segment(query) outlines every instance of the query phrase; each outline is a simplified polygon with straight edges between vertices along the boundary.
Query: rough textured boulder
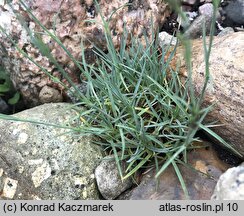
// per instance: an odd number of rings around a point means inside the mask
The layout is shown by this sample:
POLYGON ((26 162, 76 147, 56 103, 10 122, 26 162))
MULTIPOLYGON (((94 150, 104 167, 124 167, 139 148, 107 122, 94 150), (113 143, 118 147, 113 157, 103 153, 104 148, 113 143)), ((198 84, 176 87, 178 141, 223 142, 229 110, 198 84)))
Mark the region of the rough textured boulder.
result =
MULTIPOLYGON (((83 42, 86 58, 88 62, 94 62, 93 45, 95 45, 101 49, 105 50, 106 46, 104 32, 102 25, 102 20, 94 4, 93 0, 86 0, 82 1, 78 0, 69 1, 57 0, 52 1, 52 5, 48 0, 25 1, 28 6, 32 9, 33 13, 45 26, 49 30, 55 34, 76 59, 81 60, 81 42, 83 42), (86 22, 91 19, 94 22, 86 22)), ((150 37, 153 23, 154 29, 163 24, 170 12, 167 4, 162 1, 148 0, 135 0, 131 1, 127 0, 101 0, 97 2, 100 4, 101 14, 107 21, 110 19, 109 23, 115 46, 119 47, 122 32, 125 26, 129 32, 143 40, 143 30, 150 37), (121 8, 114 13, 113 13, 117 8, 121 8), (121 7, 127 3, 131 4, 121 7)), ((35 65, 21 56, 0 30, 0 59, 11 75, 13 81, 25 100, 28 106, 35 106, 41 103, 39 99, 41 90, 46 86, 59 90, 60 95, 56 97, 54 101, 61 98, 61 94, 65 94, 64 88, 53 81, 35 65)), ((54 65, 33 46, 26 32, 17 20, 10 8, 4 2, 6 1, 1 1, 0 10, 0 25, 6 29, 7 33, 12 35, 21 49, 31 56, 36 62, 44 67, 53 75, 68 85, 67 81, 60 73, 54 65)), ((80 78, 80 72, 73 62, 71 61, 62 48, 45 34, 38 34, 49 47, 53 56, 56 58, 59 63, 69 75, 74 82, 79 82, 80 78)), ((31 30, 37 32, 44 32, 39 26, 33 22, 16 0, 13 3, 14 8, 21 13, 31 30)), ((128 44, 130 39, 128 36, 128 44)), ((51 96, 48 100, 52 100, 51 96)))
POLYGON ((223 173, 220 177, 215 188, 214 194, 212 195, 211 199, 216 200, 244 200, 244 163, 239 166, 228 169, 224 174, 223 173))
MULTIPOLYGON (((193 151, 188 154, 188 163, 196 170, 179 165, 180 170, 187 187, 189 194, 189 198, 192 200, 206 200, 210 199, 213 192, 216 184, 219 177, 223 172, 227 170, 228 165, 219 160, 214 150, 210 147, 207 149, 197 149, 193 151)), ((179 200, 186 199, 181 186, 178 179, 172 166, 168 167, 158 179, 158 186, 155 177, 155 171, 152 171, 144 175, 141 182, 138 187, 134 189, 131 195, 130 199, 135 200, 143 200, 147 199, 154 200, 179 200)))
MULTIPOLYGON (((4 120, 0 120, 0 190, 1 192, 0 199, 65 199, 99 199, 99 193, 96 187, 94 172, 95 168, 99 163, 102 157, 100 149, 96 146, 90 144, 90 138, 75 136, 75 134, 67 133, 67 129, 33 124, 25 122, 16 122, 4 120)), ((52 124, 63 125, 75 116, 75 112, 69 110, 69 105, 62 103, 56 104, 47 104, 24 111, 13 116, 24 119, 33 119, 52 124)))
MULTIPOLYGON (((213 111, 209 113, 205 121, 208 122, 212 122, 217 121, 217 124, 222 124, 219 127, 212 128, 216 133, 222 137, 235 148, 244 156, 244 93, 244 32, 238 32, 219 37, 215 37, 214 40, 210 58, 210 80, 207 89, 204 105, 208 105, 215 103, 213 111)), ((200 94, 204 82, 205 74, 205 67, 203 45, 202 40, 192 40, 192 58, 193 82, 195 86, 195 90, 197 94, 200 94)), ((186 67, 183 57, 183 50, 180 46, 172 64, 175 69, 175 65, 180 64, 180 71, 183 76, 187 76, 186 67)))

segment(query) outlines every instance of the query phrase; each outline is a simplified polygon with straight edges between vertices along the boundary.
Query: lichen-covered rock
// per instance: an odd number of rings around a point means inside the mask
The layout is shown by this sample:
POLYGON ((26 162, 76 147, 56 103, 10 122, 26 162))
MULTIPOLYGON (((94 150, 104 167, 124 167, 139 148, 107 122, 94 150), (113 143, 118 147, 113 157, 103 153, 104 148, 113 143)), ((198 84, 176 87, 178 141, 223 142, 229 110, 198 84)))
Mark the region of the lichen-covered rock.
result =
POLYGON ((242 165, 228 169, 226 172, 221 175, 219 179, 215 188, 214 194, 212 195, 211 199, 216 200, 244 200, 244 162, 242 165))
MULTIPOLYGON (((1 192, 0 199, 65 199, 99 199, 99 193, 96 187, 94 172, 95 168, 99 163, 102 157, 102 153, 98 147, 90 144, 90 138, 86 137, 80 137, 68 132, 67 129, 14 121, 0 120, 0 188, 1 192)), ((69 105, 64 103, 54 104, 50 103, 27 110, 12 116, 24 119, 33 119, 40 122, 59 125, 63 125, 70 121, 70 118, 74 118, 75 113, 69 109, 69 105)))
POLYGON ((114 199, 120 195, 126 190, 131 187, 133 182, 132 178, 128 178, 123 181, 122 181, 117 168, 116 162, 112 159, 108 157, 105 157, 98 167, 96 168, 95 172, 95 176, 97 183, 98 188, 102 196, 106 199, 110 200, 114 199))
MULTIPOLYGON (((51 5, 49 0, 25 1, 28 7, 31 8, 33 13, 48 30, 56 35, 63 44, 72 54, 76 59, 81 60, 81 41, 84 47, 86 58, 89 63, 94 62, 94 58, 93 49, 94 45, 101 49, 106 50, 106 43, 102 21, 100 14, 109 22, 109 26, 111 30, 113 41, 116 47, 120 46, 121 35, 126 27, 127 31, 142 40, 144 31, 150 39, 151 35, 152 24, 154 29, 163 24, 170 12, 167 4, 162 1, 150 0, 135 0, 131 1, 125 0, 98 0, 100 11, 96 8, 93 0, 74 0, 72 1, 54 0, 51 5)), ((64 94, 64 87, 54 82, 38 67, 18 53, 12 44, 7 40, 4 34, 0 31, 0 44, 1 48, 0 55, 0 59, 11 75, 12 80, 21 93, 26 102, 30 106, 34 106, 41 103, 39 99, 39 91, 45 86, 49 86, 58 90, 64 94)), ((20 48, 33 58, 39 64, 46 68, 48 72, 68 85, 67 81, 52 63, 35 48, 26 32, 16 18, 10 7, 4 3, 0 7, 0 25, 5 28, 7 32, 13 36, 20 48)), ((74 82, 77 83, 80 81, 80 71, 71 59, 67 55, 63 49, 55 42, 31 19, 17 0, 15 0, 12 5, 16 10, 21 13, 28 27, 34 32, 36 32, 48 46, 52 54, 74 82)), ((128 37, 128 44, 131 38, 128 37)))

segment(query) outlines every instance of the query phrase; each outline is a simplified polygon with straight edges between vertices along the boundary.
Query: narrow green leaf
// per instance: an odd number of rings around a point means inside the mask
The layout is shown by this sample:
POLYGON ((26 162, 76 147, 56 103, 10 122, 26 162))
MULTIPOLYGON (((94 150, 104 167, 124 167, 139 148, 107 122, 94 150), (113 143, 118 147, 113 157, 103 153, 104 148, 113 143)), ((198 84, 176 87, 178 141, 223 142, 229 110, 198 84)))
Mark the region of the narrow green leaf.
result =
POLYGON ((200 128, 207 132, 209 134, 221 143, 228 149, 229 149, 238 156, 242 158, 244 157, 244 155, 243 155, 239 152, 232 146, 229 144, 222 138, 213 131, 207 127, 202 124, 200 124, 200 128))
POLYGON ((179 180, 184 193, 186 197, 186 199, 190 200, 188 199, 190 199, 186 184, 185 183, 185 182, 181 173, 179 169, 179 168, 174 160, 173 159, 172 164, 173 166, 177 176, 179 180))
POLYGON ((169 158, 163 165, 160 169, 155 176, 155 178, 158 178, 162 173, 163 172, 164 172, 167 167, 177 158, 180 153, 182 153, 182 151, 184 151, 186 147, 184 146, 186 145, 182 145, 174 154, 169 156, 169 158))
POLYGON ((18 92, 16 92, 13 97, 8 100, 8 104, 13 105, 15 105, 17 102, 18 104, 18 102, 20 98, 20 93, 18 92))
POLYGON ((149 160, 152 156, 151 152, 150 154, 149 152, 148 155, 139 162, 141 163, 138 163, 138 165, 134 167, 131 171, 124 176, 123 179, 126 179, 131 176, 142 167, 145 163, 149 161, 149 160))
POLYGON ((0 93, 5 93, 11 90, 10 85, 11 84, 5 81, 3 84, 0 84, 0 93))

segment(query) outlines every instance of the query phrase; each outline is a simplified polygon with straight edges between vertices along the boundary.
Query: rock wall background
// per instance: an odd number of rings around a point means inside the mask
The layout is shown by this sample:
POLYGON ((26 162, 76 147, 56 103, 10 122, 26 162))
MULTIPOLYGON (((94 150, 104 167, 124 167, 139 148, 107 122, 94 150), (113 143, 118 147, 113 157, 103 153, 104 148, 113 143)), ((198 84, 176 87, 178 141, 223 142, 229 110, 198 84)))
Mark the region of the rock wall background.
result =
MULTIPOLYGON (((107 22, 111 18, 109 24, 114 43, 116 47, 120 47, 120 38, 125 28, 136 37, 143 40, 143 31, 150 38, 152 34, 152 23, 154 30, 163 25, 170 12, 168 5, 162 1, 148 0, 139 1, 139 0, 132 1, 131 5, 122 7, 129 1, 123 0, 114 0, 110 1, 102 0, 98 1, 101 11, 99 12, 92 0, 86 1, 75 0, 71 1, 67 0, 54 0, 51 5, 49 0, 43 0, 39 1, 26 1, 26 3, 33 13, 47 29, 56 35, 63 44, 72 54, 77 60, 81 60, 81 41, 84 45, 86 58, 89 64, 94 62, 94 55, 92 51, 95 45, 102 50, 106 50, 106 42, 102 25, 101 14, 107 22), (116 13, 112 13, 116 8, 120 8, 116 13), (87 20, 92 20, 92 22, 87 22, 87 20)), ((3 64, 9 73, 16 87, 21 93, 28 107, 32 107, 40 104, 44 95, 52 94, 52 102, 62 101, 65 95, 64 88, 60 85, 54 82, 42 72, 40 68, 35 65, 29 60, 22 57, 19 53, 4 35, 0 32, 0 43, 1 47, 0 58, 0 64, 3 64), (50 88, 58 90, 58 92, 50 89, 50 88), (43 88, 49 86, 48 90, 43 88)), ((34 59, 38 63, 45 67, 53 76, 58 78, 64 83, 69 85, 65 79, 53 64, 35 48, 25 30, 17 20, 15 15, 9 6, 4 3, 0 6, 0 23, 16 40, 18 46, 34 59)), ((81 74, 79 70, 69 58, 62 48, 49 37, 43 31, 28 15, 18 1, 13 1, 13 8, 22 15, 28 27, 34 32, 42 32, 42 34, 38 34, 48 46, 52 54, 68 74, 75 83, 79 83, 81 74)), ((128 44, 130 39, 128 36, 128 44)))

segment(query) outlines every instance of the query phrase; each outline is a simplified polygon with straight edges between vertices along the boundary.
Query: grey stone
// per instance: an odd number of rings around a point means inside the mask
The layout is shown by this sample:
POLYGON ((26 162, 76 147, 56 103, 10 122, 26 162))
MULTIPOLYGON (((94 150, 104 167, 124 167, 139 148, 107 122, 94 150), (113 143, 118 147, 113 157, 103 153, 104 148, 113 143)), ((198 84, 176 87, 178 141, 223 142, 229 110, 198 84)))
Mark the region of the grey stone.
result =
POLYGON ((207 4, 202 4, 204 5, 200 6, 198 10, 200 15, 210 16, 211 17, 213 13, 213 4, 209 3, 205 3, 207 4))
POLYGON ((116 200, 130 200, 131 196, 132 196, 133 190, 135 188, 131 188, 127 190, 117 197, 116 200))
POLYGON ((116 163, 113 159, 106 157, 96 169, 95 172, 95 177, 97 182, 98 188, 100 192, 104 198, 110 200, 114 199, 120 195, 123 192, 132 186, 132 179, 128 178, 122 181, 118 171, 116 163))
POLYGON ((185 4, 194 5, 196 2, 196 0, 182 0, 182 3, 185 4))
POLYGON ((159 38, 160 44, 164 45, 165 46, 172 45, 170 46, 175 46, 177 42, 177 38, 171 35, 166 32, 160 32, 159 34, 159 38))
POLYGON ((63 100, 63 98, 61 94, 58 90, 48 86, 44 86, 41 90, 39 94, 39 99, 42 104, 44 103, 57 102, 62 102, 63 100))
POLYGON ((213 1, 211 0, 200 0, 200 3, 211 3, 213 1))
POLYGON ((187 18, 186 20, 182 19, 182 17, 180 16, 177 17, 177 21, 181 27, 182 26, 185 29, 189 28, 189 25, 195 20, 198 15, 199 14, 195 11, 191 12, 192 11, 186 11, 189 9, 185 8, 183 9, 185 12, 185 14, 187 18))
MULTIPOLYGON (((76 103, 80 102, 75 91, 74 87, 71 87, 67 92, 67 97, 73 102, 71 103, 76 103)), ((76 86, 80 92, 81 93, 85 95, 87 91, 87 83, 83 81, 82 80, 81 84, 76 85, 76 86)))
MULTIPOLYGON (((200 14, 192 23, 188 29, 184 32, 185 37, 194 39, 195 38, 199 38, 202 34, 202 28, 203 24, 204 24, 206 28, 206 32, 209 33, 213 15, 213 5, 210 3, 209 3, 202 5, 199 9, 199 14, 200 14)), ((219 19, 220 15, 218 10, 217 13, 217 19, 219 19)))
POLYGON ((234 33, 234 29, 230 27, 227 27, 223 29, 218 35, 218 36, 222 36, 232 33, 234 33))
MULTIPOLYGON (((90 143, 90 137, 82 137, 77 134, 71 133, 67 129, 23 122, 0 120, 0 190, 1 192, 0 199, 62 199, 66 200, 73 199, 99 199, 99 193, 96 188, 94 173, 95 168, 102 158, 102 153, 98 147, 90 143)), ((76 113, 70 109, 70 104, 58 103, 56 104, 45 104, 16 114, 11 117, 19 117, 24 120, 31 119, 48 124, 61 125, 71 124, 76 125, 75 121, 70 122, 70 119, 75 117, 76 113)))
POLYGON ((242 0, 234 0, 236 1, 231 1, 226 7, 224 10, 225 10, 227 19, 231 19, 234 22, 239 24, 244 25, 244 1, 242 0))
POLYGON ((192 12, 186 12, 186 15, 190 21, 193 21, 198 15, 198 13, 194 11, 192 12))
POLYGON ((240 166, 231 168, 221 175, 218 181, 213 194, 211 198, 213 200, 244 200, 244 164, 243 162, 240 166))
POLYGON ((243 26, 241 27, 235 27, 235 30, 238 32, 244 32, 244 30, 243 26))

